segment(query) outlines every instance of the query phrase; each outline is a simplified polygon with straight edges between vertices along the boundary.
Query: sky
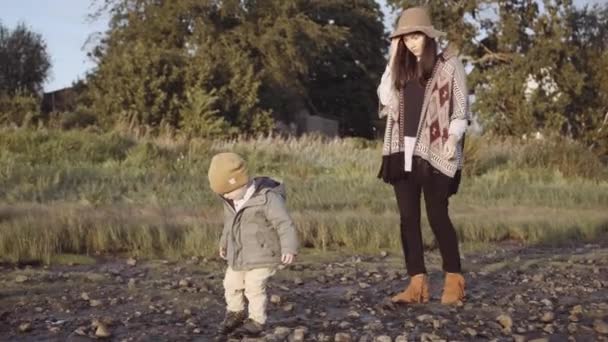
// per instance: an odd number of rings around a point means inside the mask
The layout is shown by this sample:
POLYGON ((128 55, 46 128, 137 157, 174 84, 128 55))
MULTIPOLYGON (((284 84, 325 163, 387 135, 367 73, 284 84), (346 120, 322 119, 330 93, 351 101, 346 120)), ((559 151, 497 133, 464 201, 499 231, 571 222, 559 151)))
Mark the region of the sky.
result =
MULTIPOLYGON (((104 32, 107 27, 108 21, 107 17, 93 21, 87 16, 94 11, 89 0, 0 0, 0 22, 11 30, 19 23, 24 23, 33 31, 41 34, 46 42, 52 65, 50 75, 44 86, 44 91, 51 91, 70 86, 76 80, 83 77, 94 65, 86 55, 91 46, 86 44, 88 39, 92 34, 104 32)), ((384 0, 379 0, 386 14, 385 25, 389 27, 393 26, 395 15, 390 14, 384 0)), ((575 0, 574 3, 578 6, 595 3, 604 3, 608 0, 575 0)))

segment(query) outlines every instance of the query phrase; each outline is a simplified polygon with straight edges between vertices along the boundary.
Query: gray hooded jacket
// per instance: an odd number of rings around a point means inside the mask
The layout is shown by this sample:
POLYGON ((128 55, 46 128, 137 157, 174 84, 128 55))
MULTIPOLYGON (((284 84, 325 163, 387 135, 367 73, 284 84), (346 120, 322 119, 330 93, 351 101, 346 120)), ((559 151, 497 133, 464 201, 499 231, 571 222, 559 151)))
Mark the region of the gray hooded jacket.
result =
POLYGON ((237 213, 230 201, 224 200, 224 226, 220 242, 220 247, 226 248, 226 254, 229 266, 234 270, 239 271, 248 270, 256 268, 273 267, 281 263, 281 254, 297 254, 299 244, 296 229, 288 212, 285 205, 286 197, 284 185, 270 178, 264 177, 254 178, 255 191, 251 197, 237 213))

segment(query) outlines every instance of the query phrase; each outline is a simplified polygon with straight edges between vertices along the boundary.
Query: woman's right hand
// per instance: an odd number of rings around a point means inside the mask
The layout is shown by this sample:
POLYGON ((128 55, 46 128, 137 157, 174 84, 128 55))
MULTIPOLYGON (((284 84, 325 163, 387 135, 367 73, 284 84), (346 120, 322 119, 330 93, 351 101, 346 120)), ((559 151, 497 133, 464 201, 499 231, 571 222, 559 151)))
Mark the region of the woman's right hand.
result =
POLYGON ((220 247, 219 252, 220 257, 225 260, 227 260, 226 253, 226 248, 224 247, 220 247))

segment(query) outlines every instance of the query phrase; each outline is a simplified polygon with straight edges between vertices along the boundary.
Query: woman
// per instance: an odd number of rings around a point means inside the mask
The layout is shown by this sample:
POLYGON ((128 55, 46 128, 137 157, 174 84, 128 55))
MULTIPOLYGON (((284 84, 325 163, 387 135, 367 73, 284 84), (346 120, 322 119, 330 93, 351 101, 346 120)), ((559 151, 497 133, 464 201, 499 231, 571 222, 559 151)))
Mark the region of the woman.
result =
POLYGON ((392 297, 393 302, 408 303, 424 303, 429 301, 428 280, 424 263, 422 238, 420 224, 420 199, 423 192, 429 222, 439 246, 445 274, 445 280, 441 303, 454 304, 464 299, 464 279, 462 275, 457 235, 448 214, 448 197, 457 191, 462 163, 462 141, 469 117, 465 72, 462 64, 453 52, 445 51, 438 56, 436 38, 446 34, 434 28, 425 8, 416 7, 405 10, 399 19, 396 30, 391 36, 391 45, 389 61, 378 90, 381 117, 387 116, 381 171, 377 176, 393 186, 400 212, 401 239, 410 282, 404 291, 392 297))

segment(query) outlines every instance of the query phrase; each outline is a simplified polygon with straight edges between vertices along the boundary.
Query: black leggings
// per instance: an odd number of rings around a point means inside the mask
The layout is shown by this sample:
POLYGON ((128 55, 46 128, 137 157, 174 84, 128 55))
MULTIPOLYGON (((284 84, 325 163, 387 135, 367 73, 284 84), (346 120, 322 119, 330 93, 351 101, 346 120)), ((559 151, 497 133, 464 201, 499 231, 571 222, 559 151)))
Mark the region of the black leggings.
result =
POLYGON ((405 178, 393 183, 400 214, 401 237, 406 266, 409 275, 412 276, 426 272, 424 261, 420 219, 421 215, 420 196, 423 191, 427 215, 431 228, 438 243, 443 262, 443 271, 453 273, 461 273, 461 267, 457 235, 448 214, 448 204, 454 179, 443 174, 434 168, 426 161, 418 157, 414 157, 412 170, 405 178))

